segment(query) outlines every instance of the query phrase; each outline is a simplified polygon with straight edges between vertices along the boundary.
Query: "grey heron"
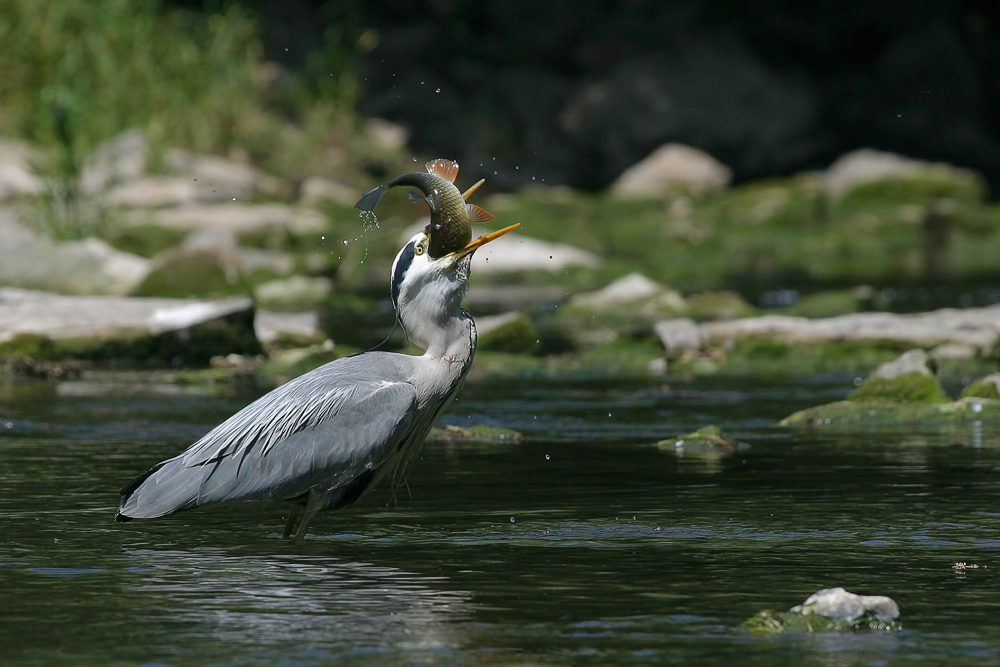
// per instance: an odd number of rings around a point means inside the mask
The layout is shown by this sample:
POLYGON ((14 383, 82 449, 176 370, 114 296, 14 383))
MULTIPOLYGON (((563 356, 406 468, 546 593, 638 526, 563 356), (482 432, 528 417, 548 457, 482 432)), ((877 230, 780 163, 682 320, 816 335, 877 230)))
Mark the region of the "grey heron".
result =
POLYGON ((461 194, 453 184, 459 166, 448 160, 429 161, 426 171, 403 175, 365 194, 357 208, 371 211, 388 188, 405 184, 419 188, 431 211, 431 224, 408 240, 393 262, 390 291, 399 322, 411 342, 426 350, 419 356, 376 350, 335 360, 294 379, 246 406, 177 456, 162 462, 123 487, 116 521, 160 517, 201 506, 251 500, 287 500, 295 503, 282 534, 287 539, 302 513, 295 539, 302 539, 318 511, 349 506, 382 477, 399 473, 417 450, 433 423, 454 397, 471 366, 476 346, 476 330, 472 316, 460 306, 467 289, 472 254, 481 246, 520 226, 514 225, 471 241, 471 219, 492 219, 492 215, 464 201, 483 181, 461 194))

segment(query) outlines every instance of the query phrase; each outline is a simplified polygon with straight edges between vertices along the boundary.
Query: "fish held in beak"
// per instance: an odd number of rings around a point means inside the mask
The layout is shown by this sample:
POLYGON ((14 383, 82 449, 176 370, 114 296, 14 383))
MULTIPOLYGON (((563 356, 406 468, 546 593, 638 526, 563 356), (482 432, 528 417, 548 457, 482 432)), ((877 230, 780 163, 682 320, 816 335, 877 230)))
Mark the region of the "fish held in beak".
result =
POLYGON ((456 162, 445 159, 436 159, 425 163, 426 172, 415 172, 402 175, 365 193, 356 205, 358 209, 372 212, 389 188, 405 185, 417 188, 423 194, 416 199, 425 201, 430 209, 431 219, 426 231, 430 238, 428 253, 433 259, 465 250, 472 242, 471 226, 473 222, 484 222, 494 219, 493 215, 473 204, 467 204, 466 199, 485 181, 481 180, 462 194, 454 184, 459 168, 456 162))

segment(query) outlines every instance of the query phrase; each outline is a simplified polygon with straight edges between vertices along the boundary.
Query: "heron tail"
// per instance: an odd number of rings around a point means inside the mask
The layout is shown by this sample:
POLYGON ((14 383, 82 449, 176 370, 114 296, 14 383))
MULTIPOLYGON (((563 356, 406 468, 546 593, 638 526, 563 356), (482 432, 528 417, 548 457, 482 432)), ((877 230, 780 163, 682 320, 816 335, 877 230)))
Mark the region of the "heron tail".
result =
POLYGON ((199 505, 198 496, 202 478, 201 470, 194 471, 185 467, 179 459, 170 459, 155 466, 130 482, 120 490, 121 498, 119 509, 115 517, 115 522, 127 522, 133 519, 161 517, 199 505))

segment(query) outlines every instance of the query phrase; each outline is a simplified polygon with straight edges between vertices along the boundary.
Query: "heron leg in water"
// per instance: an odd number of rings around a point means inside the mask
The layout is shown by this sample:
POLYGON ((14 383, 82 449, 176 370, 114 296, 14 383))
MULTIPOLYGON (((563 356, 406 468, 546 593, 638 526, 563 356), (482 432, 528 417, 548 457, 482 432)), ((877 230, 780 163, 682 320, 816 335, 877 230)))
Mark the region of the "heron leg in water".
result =
MULTIPOLYGON (((335 490, 325 489, 327 490, 311 489, 309 495, 304 511, 304 515, 295 536, 295 541, 301 541, 304 537, 312 520, 315 518, 316 514, 327 506, 335 490)), ((290 516, 283 535, 287 537, 290 533, 293 523, 293 519, 298 517, 299 511, 290 516)), ((298 506, 295 510, 299 510, 298 506)))
POLYGON ((289 513, 289 515, 282 534, 282 539, 290 539, 295 523, 300 515, 302 510, 300 505, 293 505, 289 513))

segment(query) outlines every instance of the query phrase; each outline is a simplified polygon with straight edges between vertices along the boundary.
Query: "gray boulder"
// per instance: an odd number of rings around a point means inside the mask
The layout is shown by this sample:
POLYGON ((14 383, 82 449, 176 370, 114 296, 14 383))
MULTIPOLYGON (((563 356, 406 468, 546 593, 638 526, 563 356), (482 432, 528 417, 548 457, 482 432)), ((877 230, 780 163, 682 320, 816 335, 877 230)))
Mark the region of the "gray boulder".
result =
POLYGON ((156 299, 110 296, 70 296, 11 288, 0 288, 0 343, 9 342, 26 335, 40 336, 55 342, 57 350, 70 356, 99 359, 155 359, 170 363, 206 363, 212 356, 231 354, 256 354, 261 350, 253 329, 254 310, 251 299, 242 298, 214 301, 200 300, 156 299))
POLYGON ((975 172, 941 163, 932 163, 872 149, 859 149, 843 155, 834 162, 822 176, 822 187, 828 195, 835 198, 840 197, 861 185, 886 180, 913 179, 921 178, 942 181, 953 181, 977 188, 982 188, 982 179, 975 172))
POLYGON ((731 179, 731 171, 704 151, 684 145, 669 143, 658 148, 641 161, 625 170, 612 185, 611 191, 616 196, 634 198, 662 196, 680 190, 696 194, 725 190, 731 179))
POLYGON ((18 223, 12 214, 0 211, 0 278, 0 285, 76 294, 128 294, 146 277, 150 264, 149 259, 116 250, 100 239, 92 238, 81 241, 61 242, 37 233, 18 223))
POLYGON ((900 613, 896 602, 887 596, 868 596, 852 594, 841 587, 820 590, 809 597, 800 605, 792 607, 790 611, 806 616, 811 615, 819 615, 827 618, 852 622, 869 613, 880 621, 891 621, 897 619, 900 613))

